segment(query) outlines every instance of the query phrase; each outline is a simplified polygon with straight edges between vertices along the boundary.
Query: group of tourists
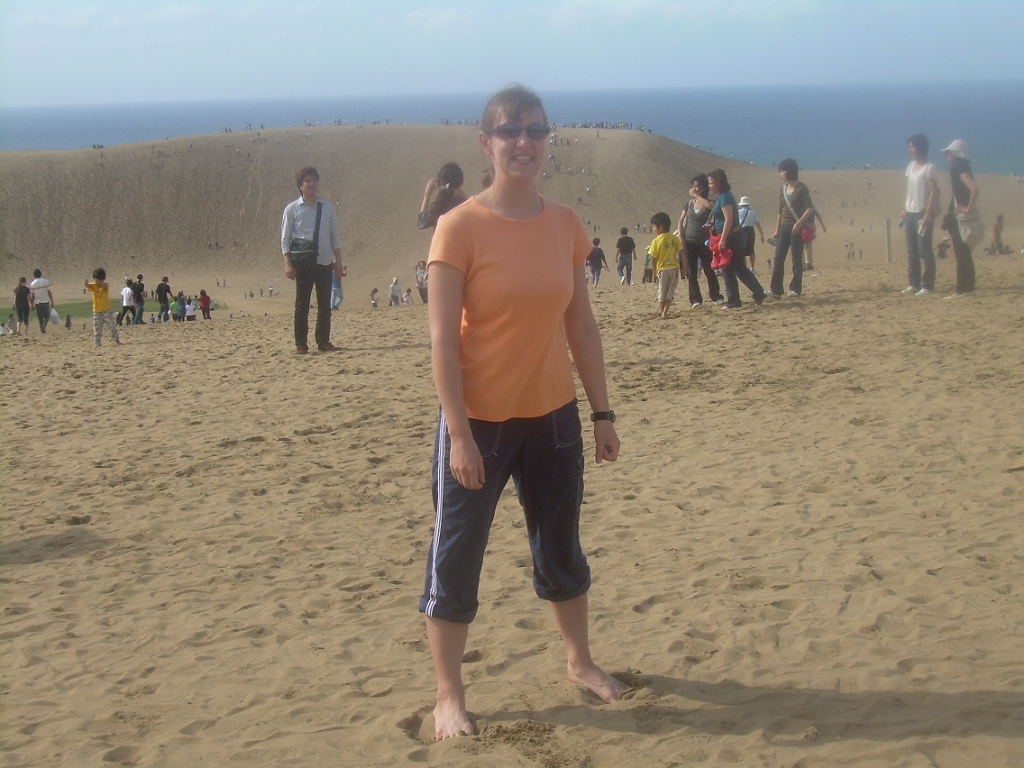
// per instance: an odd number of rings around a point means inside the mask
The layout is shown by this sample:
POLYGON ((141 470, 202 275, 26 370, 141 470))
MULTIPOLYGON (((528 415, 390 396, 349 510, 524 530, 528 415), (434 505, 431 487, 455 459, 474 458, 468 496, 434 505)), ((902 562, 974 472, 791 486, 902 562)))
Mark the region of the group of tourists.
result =
POLYGON ((902 293, 917 296, 929 296, 935 292, 936 261, 932 246, 935 224, 947 233, 956 261, 956 283, 953 292, 944 298, 955 299, 970 295, 975 289, 975 267, 971 250, 985 238, 985 228, 977 205, 979 189, 974 179, 969 159, 969 147, 965 141, 957 139, 941 150, 950 166, 951 198, 944 212, 934 164, 928 161, 929 141, 924 134, 915 134, 908 139, 908 150, 911 160, 906 170, 907 188, 905 207, 899 224, 905 229, 908 258, 908 284, 902 293))
MULTIPOLYGON (((651 231, 656 235, 647 253, 643 281, 658 283, 659 316, 666 318, 681 276, 687 280, 690 307, 698 310, 704 303, 699 277, 703 271, 710 301, 728 310, 743 305, 737 285, 741 282, 750 290, 754 303, 760 305, 768 296, 798 298, 803 294, 803 273, 813 269, 812 250, 818 227, 827 232, 821 213, 814 205, 809 188, 799 180, 799 165, 789 157, 777 165, 781 180, 776 228, 767 243, 774 248, 770 286, 765 292, 754 271, 756 241, 766 242, 761 224, 748 196, 735 198, 724 170, 718 169, 692 177, 688 201, 681 213, 674 233, 667 214, 660 212, 651 218, 651 231), (791 280, 785 285, 786 259, 791 261, 791 280)), ((908 285, 902 293, 925 297, 935 291, 936 262, 931 243, 936 221, 949 234, 943 247, 952 247, 956 260, 956 288, 947 298, 958 298, 972 293, 975 286, 975 272, 971 249, 984 238, 984 227, 977 205, 979 191, 970 166, 968 144, 959 138, 942 150, 950 165, 952 197, 944 213, 941 203, 935 166, 927 161, 929 140, 921 133, 908 139, 911 162, 907 169, 908 189, 900 226, 905 228, 908 257, 908 285)), ((597 237, 587 260, 593 285, 598 286, 602 269, 609 267, 597 237)), ((1003 216, 999 216, 993 229, 993 242, 987 253, 1007 253, 1002 243, 1003 216)), ((631 284, 619 261, 621 284, 631 284)), ((621 240, 616 253, 622 254, 621 240)))
POLYGON ((680 214, 675 232, 670 231, 672 225, 668 213, 660 212, 651 217, 651 230, 656 236, 649 249, 650 275, 645 264, 644 281, 651 279, 658 284, 659 315, 666 319, 681 277, 685 275, 691 309, 700 309, 704 304, 699 275, 704 274, 710 302, 727 310, 742 307, 739 283, 747 287, 755 304, 760 305, 766 298, 799 297, 803 291, 803 275, 806 269, 813 269, 810 259, 810 245, 817 235, 817 221, 825 232, 824 222, 811 199, 810 190, 799 178, 799 167, 795 160, 788 158, 777 165, 781 180, 776 228, 767 243, 775 248, 769 290, 765 292, 754 270, 757 237, 766 242, 760 220, 747 195, 737 199, 723 168, 697 174, 691 179, 687 203, 680 214), (790 283, 785 286, 785 265, 788 258, 792 263, 790 283))
MULTIPOLYGON (((145 304, 150 295, 140 274, 134 279, 126 277, 124 286, 121 290, 121 308, 116 314, 112 308, 105 268, 94 269, 92 278, 85 281, 85 290, 91 294, 92 302, 94 344, 101 347, 102 329, 108 326, 110 337, 117 343, 121 343, 116 329, 124 325, 145 325, 145 304)), ((30 312, 35 309, 41 332, 45 334, 48 326, 62 322, 55 306, 50 281, 43 276, 41 269, 34 269, 34 280, 29 284, 23 276, 14 291, 14 305, 16 317, 12 316, 12 321, 4 325, 4 334, 27 335, 30 312)), ((186 296, 182 290, 173 295, 168 277, 164 277, 154 292, 158 304, 158 314, 150 314, 149 323, 153 324, 173 321, 180 322, 196 321, 198 309, 204 319, 212 319, 213 301, 204 289, 196 296, 186 296)), ((62 323, 71 330, 72 321, 70 313, 62 323)))
MULTIPOLYGON (((145 325, 144 313, 146 300, 149 296, 140 273, 135 280, 125 277, 125 285, 121 290, 122 310, 115 316, 111 305, 105 269, 99 268, 94 270, 92 278, 85 281, 85 287, 92 295, 94 345, 98 347, 102 345, 102 329, 108 327, 111 338, 120 345, 117 328, 123 325, 145 325)), ((198 297, 186 296, 182 290, 174 296, 168 277, 164 276, 154 292, 159 308, 157 315, 150 314, 149 323, 184 322, 195 321, 197 306, 204 319, 212 319, 212 300, 205 290, 201 290, 198 297)))
POLYGON ((13 327, 10 327, 10 320, 6 325, 6 332, 15 335, 28 335, 29 320, 32 310, 36 313, 41 333, 46 333, 48 324, 61 322, 53 298, 50 281, 44 277, 41 269, 34 269, 31 283, 24 277, 19 278, 19 285, 15 288, 13 306, 15 310, 13 327))

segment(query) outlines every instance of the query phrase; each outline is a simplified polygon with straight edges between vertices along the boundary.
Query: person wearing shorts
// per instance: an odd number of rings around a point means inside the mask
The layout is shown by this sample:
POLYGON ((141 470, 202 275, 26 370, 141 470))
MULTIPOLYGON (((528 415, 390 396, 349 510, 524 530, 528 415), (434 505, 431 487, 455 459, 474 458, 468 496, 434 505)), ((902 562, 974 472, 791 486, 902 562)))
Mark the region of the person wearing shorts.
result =
POLYGON ((649 249, 652 259, 653 269, 658 281, 658 297, 660 317, 666 319, 678 285, 680 273, 679 253, 683 246, 678 236, 669 232, 671 221, 667 213, 659 212, 651 218, 652 231, 656 236, 649 249))
POLYGON ((518 85, 496 93, 484 111, 478 140, 493 169, 493 184, 438 220, 428 259, 430 301, 428 305, 433 373, 441 405, 432 475, 435 522, 419 609, 426 615, 427 633, 437 678, 437 704, 433 712, 436 739, 472 734, 461 670, 470 624, 477 614, 480 572, 495 507, 509 478, 513 478, 525 515, 534 567, 533 581, 538 597, 549 600, 566 649, 569 678, 607 702, 617 701, 626 686, 596 665, 589 652, 587 599, 591 573, 578 536, 583 490, 583 441, 572 368, 574 362, 592 411, 597 462, 616 460, 619 446, 608 399, 599 329, 590 306, 584 263, 592 248, 582 221, 573 209, 542 196, 537 189, 550 130, 539 97, 518 85))

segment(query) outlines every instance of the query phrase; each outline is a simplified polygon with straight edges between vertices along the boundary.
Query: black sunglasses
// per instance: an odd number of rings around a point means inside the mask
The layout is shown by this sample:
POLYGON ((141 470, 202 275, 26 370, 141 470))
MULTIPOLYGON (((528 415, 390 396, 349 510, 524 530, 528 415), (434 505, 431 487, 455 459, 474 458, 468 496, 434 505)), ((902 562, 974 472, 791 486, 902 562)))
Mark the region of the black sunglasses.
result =
POLYGON ((549 135, 551 130, 550 126, 542 123, 535 123, 525 127, 515 123, 505 123, 489 130, 488 133, 506 141, 513 141, 518 139, 524 130, 529 140, 538 141, 543 139, 549 135))

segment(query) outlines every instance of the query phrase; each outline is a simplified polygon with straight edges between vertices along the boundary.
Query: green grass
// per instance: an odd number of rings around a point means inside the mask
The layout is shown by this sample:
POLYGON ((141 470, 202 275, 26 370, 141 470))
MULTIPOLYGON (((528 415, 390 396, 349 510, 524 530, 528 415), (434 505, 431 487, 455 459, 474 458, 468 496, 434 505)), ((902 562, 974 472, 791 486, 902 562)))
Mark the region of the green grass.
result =
POLYGON ((70 302, 63 302, 55 305, 63 321, 69 313, 73 319, 91 318, 92 314, 92 301, 90 300, 70 302))
MULTIPOLYGON (((92 319, 92 301, 90 299, 85 301, 63 302, 56 305, 62 320, 70 314, 73 320, 84 319, 92 319)), ((159 310, 159 303, 147 301, 144 309, 147 325, 150 313, 156 314, 159 310)), ((228 308, 226 303, 218 302, 215 306, 215 311, 223 311, 228 308)), ((111 309, 117 314, 121 308, 117 301, 111 301, 111 309)), ((32 317, 36 317, 33 312, 32 317)))

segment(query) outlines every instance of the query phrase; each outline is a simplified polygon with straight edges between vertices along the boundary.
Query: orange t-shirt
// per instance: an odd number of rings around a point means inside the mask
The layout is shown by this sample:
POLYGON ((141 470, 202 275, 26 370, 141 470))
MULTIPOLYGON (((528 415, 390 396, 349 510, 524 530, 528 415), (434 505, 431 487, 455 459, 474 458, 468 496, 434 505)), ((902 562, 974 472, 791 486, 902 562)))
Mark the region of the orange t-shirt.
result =
POLYGON ((545 415, 575 399, 576 391, 562 322, 574 292, 574 268, 583 264, 592 247, 582 222, 573 209, 543 197, 543 211, 532 219, 520 221, 503 218, 472 198, 440 218, 431 245, 428 263, 441 262, 455 267, 465 274, 460 354, 465 402, 470 418, 494 422, 545 415))

